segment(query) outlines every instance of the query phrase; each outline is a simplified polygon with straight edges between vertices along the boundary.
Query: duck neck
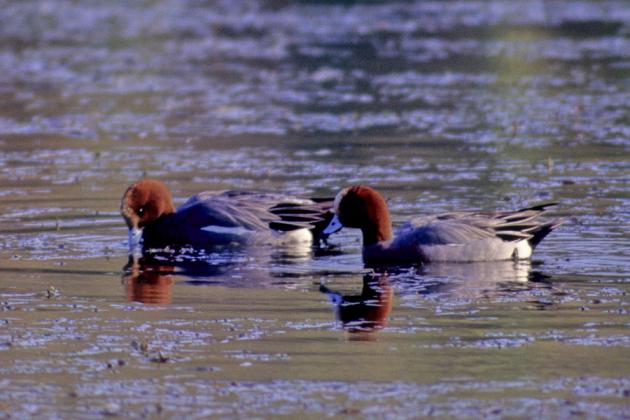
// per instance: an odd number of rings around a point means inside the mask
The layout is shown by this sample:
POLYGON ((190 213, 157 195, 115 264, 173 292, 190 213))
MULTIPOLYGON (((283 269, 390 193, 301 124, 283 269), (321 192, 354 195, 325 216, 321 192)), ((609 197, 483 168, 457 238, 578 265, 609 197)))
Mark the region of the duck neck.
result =
POLYGON ((388 213, 380 213, 378 217, 374 219, 372 223, 362 228, 363 244, 365 246, 370 246, 385 241, 392 240, 393 236, 390 219, 388 213))
POLYGON ((159 248, 170 245, 177 245, 181 243, 180 236, 183 231, 181 226, 178 222, 177 218, 174 213, 169 213, 167 214, 163 214, 157 219, 145 225, 143 231, 144 246, 150 248, 159 248))
POLYGON ((159 212, 161 216, 160 217, 173 215, 175 212, 175 208, 172 201, 172 198, 169 193, 169 196, 162 201, 159 206, 159 212))

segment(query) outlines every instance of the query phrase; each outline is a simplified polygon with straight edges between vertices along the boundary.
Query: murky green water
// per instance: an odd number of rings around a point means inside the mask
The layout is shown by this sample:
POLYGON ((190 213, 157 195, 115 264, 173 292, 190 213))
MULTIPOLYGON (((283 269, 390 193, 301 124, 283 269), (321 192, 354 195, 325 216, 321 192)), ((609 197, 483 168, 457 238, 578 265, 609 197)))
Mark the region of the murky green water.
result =
POLYGON ((55 0, 0 2, 0 417, 189 416, 245 417, 346 415, 402 418, 421 416, 492 417, 630 417, 630 233, 630 8, 626 1, 456 1, 405 3, 264 2, 146 1, 130 5, 55 0), (335 249, 298 255, 270 248, 167 260, 127 261, 126 229, 117 209, 126 185, 145 175, 165 180, 179 201, 201 190, 231 188, 281 190, 296 194, 330 196, 343 186, 360 182, 375 186, 388 197, 396 224, 413 215, 468 208, 513 208, 538 201, 560 201, 556 214, 571 220, 542 243, 531 262, 446 265, 393 269, 375 274, 363 267, 357 232, 345 231, 333 238, 335 249))

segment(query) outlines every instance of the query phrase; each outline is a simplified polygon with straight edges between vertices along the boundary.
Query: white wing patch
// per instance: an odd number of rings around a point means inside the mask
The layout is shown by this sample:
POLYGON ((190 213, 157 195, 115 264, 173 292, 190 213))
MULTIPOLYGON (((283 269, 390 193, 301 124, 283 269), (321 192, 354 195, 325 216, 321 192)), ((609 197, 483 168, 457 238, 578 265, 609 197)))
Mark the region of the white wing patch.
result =
POLYGON ((201 230, 213 233, 224 234, 229 234, 234 235, 241 236, 253 233, 254 231, 245 228, 241 226, 234 227, 230 227, 214 225, 209 225, 201 228, 201 230))

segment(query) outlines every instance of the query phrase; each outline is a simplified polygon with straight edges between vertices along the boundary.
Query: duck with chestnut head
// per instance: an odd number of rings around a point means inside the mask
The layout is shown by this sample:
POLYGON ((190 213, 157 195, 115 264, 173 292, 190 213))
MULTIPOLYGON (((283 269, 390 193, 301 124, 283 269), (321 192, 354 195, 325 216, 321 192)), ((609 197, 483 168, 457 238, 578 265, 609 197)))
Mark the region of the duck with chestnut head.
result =
POLYGON ((381 194, 372 188, 364 185, 357 185, 342 189, 335 198, 333 207, 335 216, 323 233, 331 233, 345 227, 361 229, 363 239, 363 257, 365 262, 380 264, 492 261, 529 258, 538 244, 552 231, 563 223, 563 219, 544 221, 539 220, 539 216, 556 203, 541 204, 512 211, 493 211, 453 212, 413 218, 398 229, 394 237, 388 207, 386 201, 381 194))
POLYGON ((282 194, 247 191, 202 192, 188 199, 182 206, 175 208, 171 192, 161 180, 143 179, 129 186, 121 199, 121 213, 129 230, 129 246, 131 252, 136 252, 142 245, 144 249, 153 248, 178 247, 208 248, 212 247, 251 244, 310 244, 324 237, 322 231, 332 218, 331 206, 332 200, 303 198, 282 194))

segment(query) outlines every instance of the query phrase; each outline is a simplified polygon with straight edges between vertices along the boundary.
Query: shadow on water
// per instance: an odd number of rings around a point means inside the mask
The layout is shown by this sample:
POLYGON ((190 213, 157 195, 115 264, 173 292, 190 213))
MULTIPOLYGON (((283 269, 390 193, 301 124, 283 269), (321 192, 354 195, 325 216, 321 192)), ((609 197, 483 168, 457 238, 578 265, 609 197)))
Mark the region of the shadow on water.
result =
POLYGON ((368 274, 363 277, 363 286, 360 294, 342 294, 335 291, 322 284, 319 290, 327 296, 333 308, 336 317, 344 329, 351 334, 347 337, 352 340, 370 340, 374 338, 373 333, 385 327, 388 318, 391 313, 394 293, 387 274, 368 274))
MULTIPOLYGON (((439 263, 415 266, 364 266, 335 263, 332 258, 349 255, 334 247, 316 248, 311 256, 275 249, 252 254, 241 250, 207 253, 155 253, 129 257, 122 269, 122 281, 129 301, 148 303, 172 303, 173 285, 206 286, 219 286, 241 288, 288 288, 306 280, 306 288, 315 278, 334 282, 339 278, 363 285, 363 292, 367 297, 371 291, 379 292, 379 287, 393 284, 399 294, 433 295, 452 300, 463 299, 498 298, 522 291, 534 289, 553 289, 552 276, 544 273, 540 262, 522 261, 508 261, 454 264, 439 263), (356 280, 358 274, 366 273, 360 281, 356 280)), ((113 270, 79 269, 62 265, 52 267, 1 267, 0 272, 9 275, 53 275, 91 277, 112 276, 113 270)), ((320 292, 340 294, 325 286, 321 286, 320 292)))
POLYGON ((359 269, 319 266, 312 265, 319 259, 342 254, 334 247, 308 247, 300 248, 259 246, 261 247, 202 250, 186 249, 174 251, 155 251, 131 255, 123 268, 122 283, 125 287, 129 301, 166 304, 172 303, 174 285, 191 286, 220 286, 234 288, 281 288, 308 287, 314 275, 346 275, 364 271, 359 269))
POLYGON ((388 318, 395 309, 394 300, 394 292, 403 299, 419 299, 425 302, 438 302, 442 305, 451 306, 494 304, 512 300, 523 301, 532 309, 545 310, 555 305, 553 300, 539 299, 540 290, 546 290, 545 294, 563 294, 558 286, 554 286, 551 277, 538 270, 533 270, 531 261, 501 261, 495 262, 446 264, 432 264, 414 267, 372 267, 373 272, 363 275, 361 292, 356 294, 356 284, 349 286, 353 290, 340 292, 333 286, 321 284, 319 290, 326 295, 333 307, 334 314, 342 329, 348 332, 347 338, 351 340, 373 340, 376 332, 386 327, 388 318))
POLYGON ((154 260, 149 260, 142 257, 138 257, 130 256, 128 262, 124 268, 124 273, 121 280, 126 292, 127 299, 131 302, 141 302, 147 304, 168 304, 172 303, 172 292, 174 280, 175 265, 164 261, 154 260))
MULTIPOLYGON (((339 272, 334 276, 326 275, 327 283, 320 282, 319 291, 327 296, 340 327, 347 332, 346 339, 356 341, 370 341, 376 339, 376 333, 385 328, 391 314, 395 309, 394 299, 395 293, 406 301, 417 299, 425 302, 438 302, 442 305, 454 307, 465 305, 496 304, 504 301, 517 300, 524 302, 532 309, 545 310, 554 306, 553 300, 541 299, 536 294, 545 289, 547 295, 560 292, 553 284, 550 276, 533 269, 531 261, 500 261, 477 263, 441 264, 407 267, 369 267, 370 272, 363 275, 359 282, 355 272, 339 272), (343 280, 343 287, 338 291, 335 285, 338 279, 343 280), (355 292, 360 283, 360 293, 355 292)), ((273 252, 265 255, 265 261, 248 259, 242 252, 223 252, 200 255, 146 254, 142 256, 130 256, 121 279, 128 301, 149 304, 172 304, 178 287, 193 286, 244 288, 268 288, 287 287, 288 282, 277 283, 279 277, 298 283, 300 276, 307 279, 312 289, 313 277, 308 268, 296 271, 291 269, 291 265, 299 266, 312 259, 279 252, 273 252)), ((328 255, 327 250, 320 250, 318 254, 328 255)))
POLYGON ((397 287, 398 293, 402 296, 421 296, 424 300, 455 308, 460 307, 486 305, 498 305, 509 302, 519 302, 527 309, 544 310, 556 308, 558 303, 555 297, 564 295, 562 283, 554 284, 552 276, 542 271, 541 267, 535 268, 537 263, 528 260, 512 261, 482 262, 457 264, 431 264, 419 267, 414 275, 407 274, 391 276, 397 287))
POLYGON ((445 293, 455 297, 469 297, 474 298, 495 296, 503 291, 507 292, 522 290, 542 279, 548 277, 537 271, 532 271, 532 263, 528 259, 518 261, 502 261, 455 264, 433 264, 420 267, 418 272, 420 276, 446 280, 446 282, 439 285, 434 289, 427 289, 427 293, 445 293))

